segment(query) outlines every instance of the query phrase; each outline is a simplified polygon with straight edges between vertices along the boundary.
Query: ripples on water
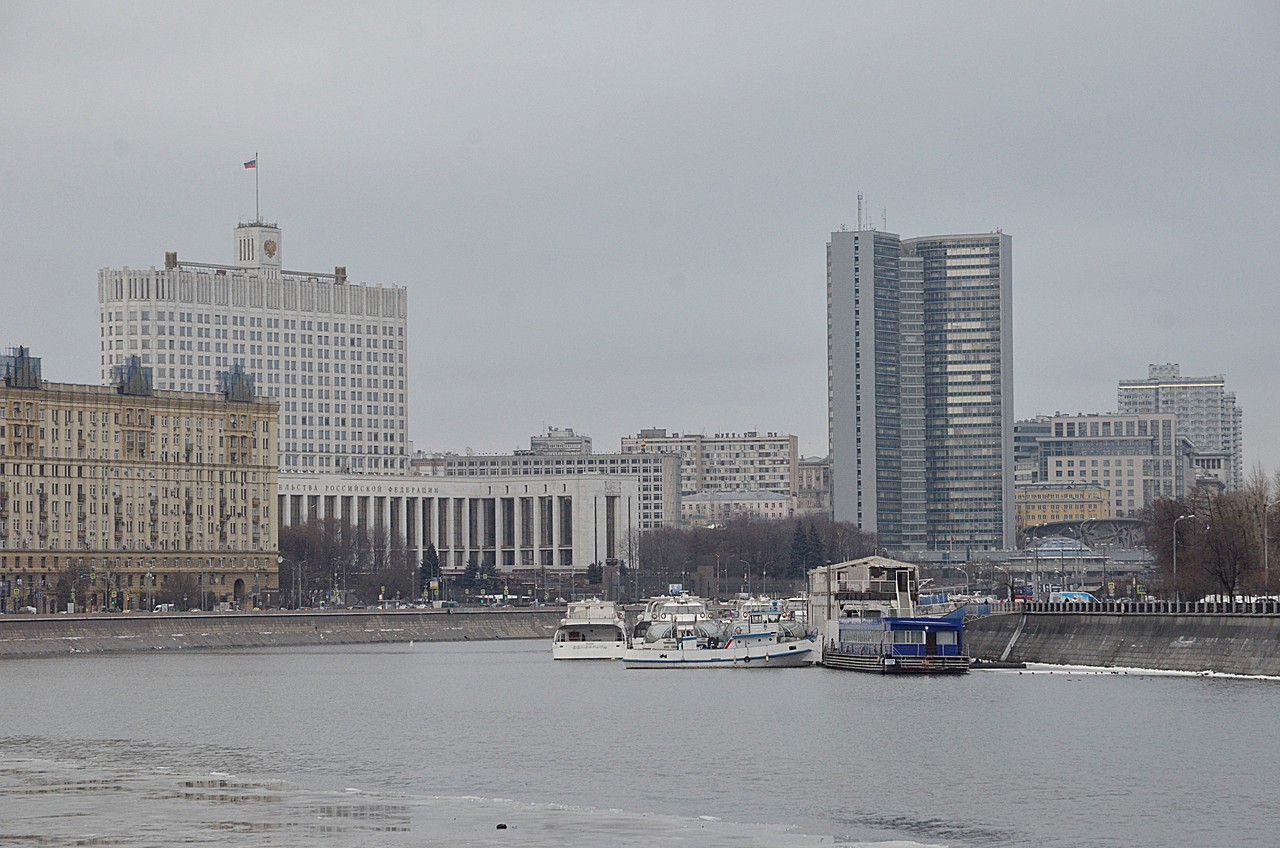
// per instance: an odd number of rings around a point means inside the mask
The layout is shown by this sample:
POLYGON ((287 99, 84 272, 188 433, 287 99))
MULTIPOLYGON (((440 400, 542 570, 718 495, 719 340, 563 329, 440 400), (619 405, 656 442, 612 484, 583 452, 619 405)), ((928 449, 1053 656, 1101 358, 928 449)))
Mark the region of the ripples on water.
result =
POLYGON ((1271 804, 1280 744, 1274 731, 1280 685, 1270 682, 1103 675, 975 673, 963 678, 897 679, 811 669, 715 672, 627 671, 615 663, 553 663, 542 643, 490 643, 124 656, 4 661, 0 700, 0 846, 387 846, 661 846, 806 848, 810 846, 1057 846, 1198 845, 1275 843, 1271 804))

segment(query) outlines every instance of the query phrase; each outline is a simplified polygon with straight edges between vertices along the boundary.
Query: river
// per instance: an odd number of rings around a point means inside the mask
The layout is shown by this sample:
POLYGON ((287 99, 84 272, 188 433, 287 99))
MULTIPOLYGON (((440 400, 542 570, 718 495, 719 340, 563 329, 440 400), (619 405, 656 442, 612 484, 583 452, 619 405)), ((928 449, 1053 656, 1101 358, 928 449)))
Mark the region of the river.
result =
POLYGON ((962 677, 901 679, 819 669, 703 671, 624 670, 619 663, 553 662, 546 642, 486 642, 220 652, 166 652, 0 661, 0 846, 602 846, 1001 846, 1276 845, 1276 776, 1280 767, 1280 682, 1132 674, 977 672, 962 677))

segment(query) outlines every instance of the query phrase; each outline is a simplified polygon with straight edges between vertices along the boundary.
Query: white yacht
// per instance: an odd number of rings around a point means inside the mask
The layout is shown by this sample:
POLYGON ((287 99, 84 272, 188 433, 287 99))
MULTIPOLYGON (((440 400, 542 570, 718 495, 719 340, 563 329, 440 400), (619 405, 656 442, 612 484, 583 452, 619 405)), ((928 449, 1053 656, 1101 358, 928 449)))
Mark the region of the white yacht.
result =
POLYGON ((605 601, 597 598, 570 602, 565 615, 553 637, 552 651, 553 659, 621 659, 627 647, 628 635, 623 612, 611 601, 605 601))

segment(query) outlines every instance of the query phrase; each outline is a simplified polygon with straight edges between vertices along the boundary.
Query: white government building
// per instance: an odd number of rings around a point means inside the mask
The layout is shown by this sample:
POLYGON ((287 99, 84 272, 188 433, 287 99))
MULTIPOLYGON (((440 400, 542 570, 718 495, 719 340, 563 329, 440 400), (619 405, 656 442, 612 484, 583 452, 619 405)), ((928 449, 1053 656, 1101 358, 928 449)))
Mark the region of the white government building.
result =
POLYGON ((235 227, 233 265, 179 261, 177 252, 166 253, 164 267, 101 269, 98 276, 102 382, 109 383, 113 369, 135 355, 152 371, 156 390, 210 392, 217 390, 217 375, 237 364, 254 377, 259 393, 279 401, 280 472, 409 474, 406 332, 408 295, 404 287, 349 283, 344 266, 330 273, 284 270, 280 227, 260 220, 235 227))
POLYGON ((453 478, 431 477, 373 477, 365 475, 281 474, 279 480, 281 526, 336 519, 365 530, 375 539, 389 539, 394 549, 402 544, 420 561, 429 543, 436 546, 442 566, 454 573, 461 572, 473 555, 478 564, 494 564, 500 573, 584 570, 588 564, 615 561, 629 565, 635 562, 639 514, 639 479, 635 476, 606 476, 598 474, 568 474, 547 478, 515 477, 453 478))

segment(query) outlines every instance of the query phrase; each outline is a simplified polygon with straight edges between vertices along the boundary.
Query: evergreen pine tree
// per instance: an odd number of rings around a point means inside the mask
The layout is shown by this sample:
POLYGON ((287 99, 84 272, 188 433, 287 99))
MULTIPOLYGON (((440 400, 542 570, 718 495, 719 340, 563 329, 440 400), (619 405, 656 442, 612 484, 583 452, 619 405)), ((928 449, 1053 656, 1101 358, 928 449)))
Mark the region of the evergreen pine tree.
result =
POLYGON ((420 567, 420 583, 424 593, 430 585, 430 581, 440 577, 440 563, 438 553, 433 543, 429 543, 420 567))
POLYGON ((461 579, 462 587, 469 590, 477 588, 480 578, 480 567, 474 555, 468 559, 461 579))
POLYGON ((805 575, 807 568, 811 566, 810 541, 801 523, 797 522, 790 547, 787 576, 792 579, 799 579, 805 575))
POLYGON ((815 525, 811 523, 809 528, 808 543, 808 550, 809 556, 807 568, 814 568, 825 564, 826 560, 825 547, 822 539, 817 530, 815 525))

